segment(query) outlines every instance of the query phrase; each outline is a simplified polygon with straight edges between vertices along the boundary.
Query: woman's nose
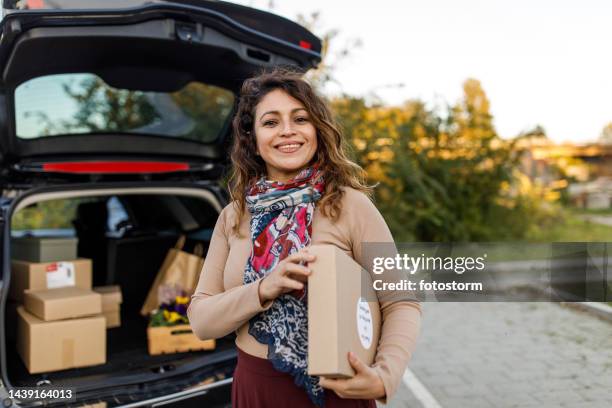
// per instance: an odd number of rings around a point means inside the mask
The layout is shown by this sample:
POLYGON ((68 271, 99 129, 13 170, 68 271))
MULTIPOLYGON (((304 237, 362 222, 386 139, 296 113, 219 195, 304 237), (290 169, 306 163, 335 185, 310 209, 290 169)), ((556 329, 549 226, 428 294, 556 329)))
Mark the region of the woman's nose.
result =
POLYGON ((286 136, 295 134, 295 130, 291 121, 288 121, 284 122, 281 128, 281 135, 286 136))

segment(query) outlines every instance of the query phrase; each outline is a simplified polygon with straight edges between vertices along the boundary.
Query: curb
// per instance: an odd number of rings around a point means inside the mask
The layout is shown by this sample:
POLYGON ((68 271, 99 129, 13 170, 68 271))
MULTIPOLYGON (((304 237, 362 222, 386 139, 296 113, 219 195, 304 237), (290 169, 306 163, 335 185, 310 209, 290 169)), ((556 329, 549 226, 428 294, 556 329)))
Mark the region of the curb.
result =
MULTIPOLYGON (((606 303, 602 302, 577 302, 559 301, 558 303, 562 306, 590 314, 612 324, 612 307, 606 303)), ((533 285, 522 289, 528 289, 550 298, 551 294, 550 289, 537 285, 533 285)))
POLYGON ((563 306, 588 313, 593 315, 601 319, 612 323, 612 307, 604 303, 594 302, 561 302, 560 304, 563 306))

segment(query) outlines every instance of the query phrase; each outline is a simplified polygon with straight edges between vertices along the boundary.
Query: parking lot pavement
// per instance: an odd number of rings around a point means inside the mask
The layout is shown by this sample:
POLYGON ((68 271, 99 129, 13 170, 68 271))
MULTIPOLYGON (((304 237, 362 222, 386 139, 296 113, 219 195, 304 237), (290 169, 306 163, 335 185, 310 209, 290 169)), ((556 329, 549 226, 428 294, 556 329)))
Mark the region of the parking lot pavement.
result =
POLYGON ((410 369, 435 400, 423 403, 414 392, 403 383, 396 397, 386 406, 391 408, 432 406, 449 407, 564 407, 612 407, 612 324, 590 315, 552 303, 425 303, 423 307, 423 328, 417 349, 410 364, 410 369))

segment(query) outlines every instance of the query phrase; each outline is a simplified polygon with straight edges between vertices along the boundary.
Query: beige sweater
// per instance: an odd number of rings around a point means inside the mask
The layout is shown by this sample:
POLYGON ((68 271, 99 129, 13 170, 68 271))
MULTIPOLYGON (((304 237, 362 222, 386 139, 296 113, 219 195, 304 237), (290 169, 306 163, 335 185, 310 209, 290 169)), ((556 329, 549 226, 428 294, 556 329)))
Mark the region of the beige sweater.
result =
MULTIPOLYGON (((244 352, 262 358, 267 358, 267 347, 248 334, 248 322, 250 318, 270 307, 271 301, 262 306, 259 301, 258 290, 259 281, 243 285, 243 272, 251 250, 250 232, 249 228, 250 214, 246 213, 240 224, 240 237, 231 231, 237 214, 231 204, 223 209, 217 221, 196 291, 192 298, 188 311, 188 316, 195 334, 201 339, 220 338, 232 332, 237 331, 236 345, 244 352)), ((342 213, 335 223, 316 208, 312 227, 312 244, 331 244, 341 249, 369 271, 372 264, 362 254, 362 242, 393 242, 392 236, 382 216, 366 195, 354 189, 346 188, 342 200, 342 213)), ((393 396, 413 351, 420 328, 420 305, 415 302, 382 302, 381 307, 383 326, 375 360, 373 365, 383 382, 386 393, 384 402, 393 396)))

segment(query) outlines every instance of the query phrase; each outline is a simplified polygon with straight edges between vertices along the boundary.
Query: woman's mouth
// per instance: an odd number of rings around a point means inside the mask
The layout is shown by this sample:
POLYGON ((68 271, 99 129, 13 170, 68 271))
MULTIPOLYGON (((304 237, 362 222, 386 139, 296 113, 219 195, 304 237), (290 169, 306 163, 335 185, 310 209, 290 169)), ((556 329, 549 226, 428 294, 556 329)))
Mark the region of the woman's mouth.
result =
POLYGON ((294 143, 292 144, 286 144, 278 146, 277 145, 277 149, 283 153, 292 153, 298 150, 298 149, 303 145, 298 143, 294 143))

